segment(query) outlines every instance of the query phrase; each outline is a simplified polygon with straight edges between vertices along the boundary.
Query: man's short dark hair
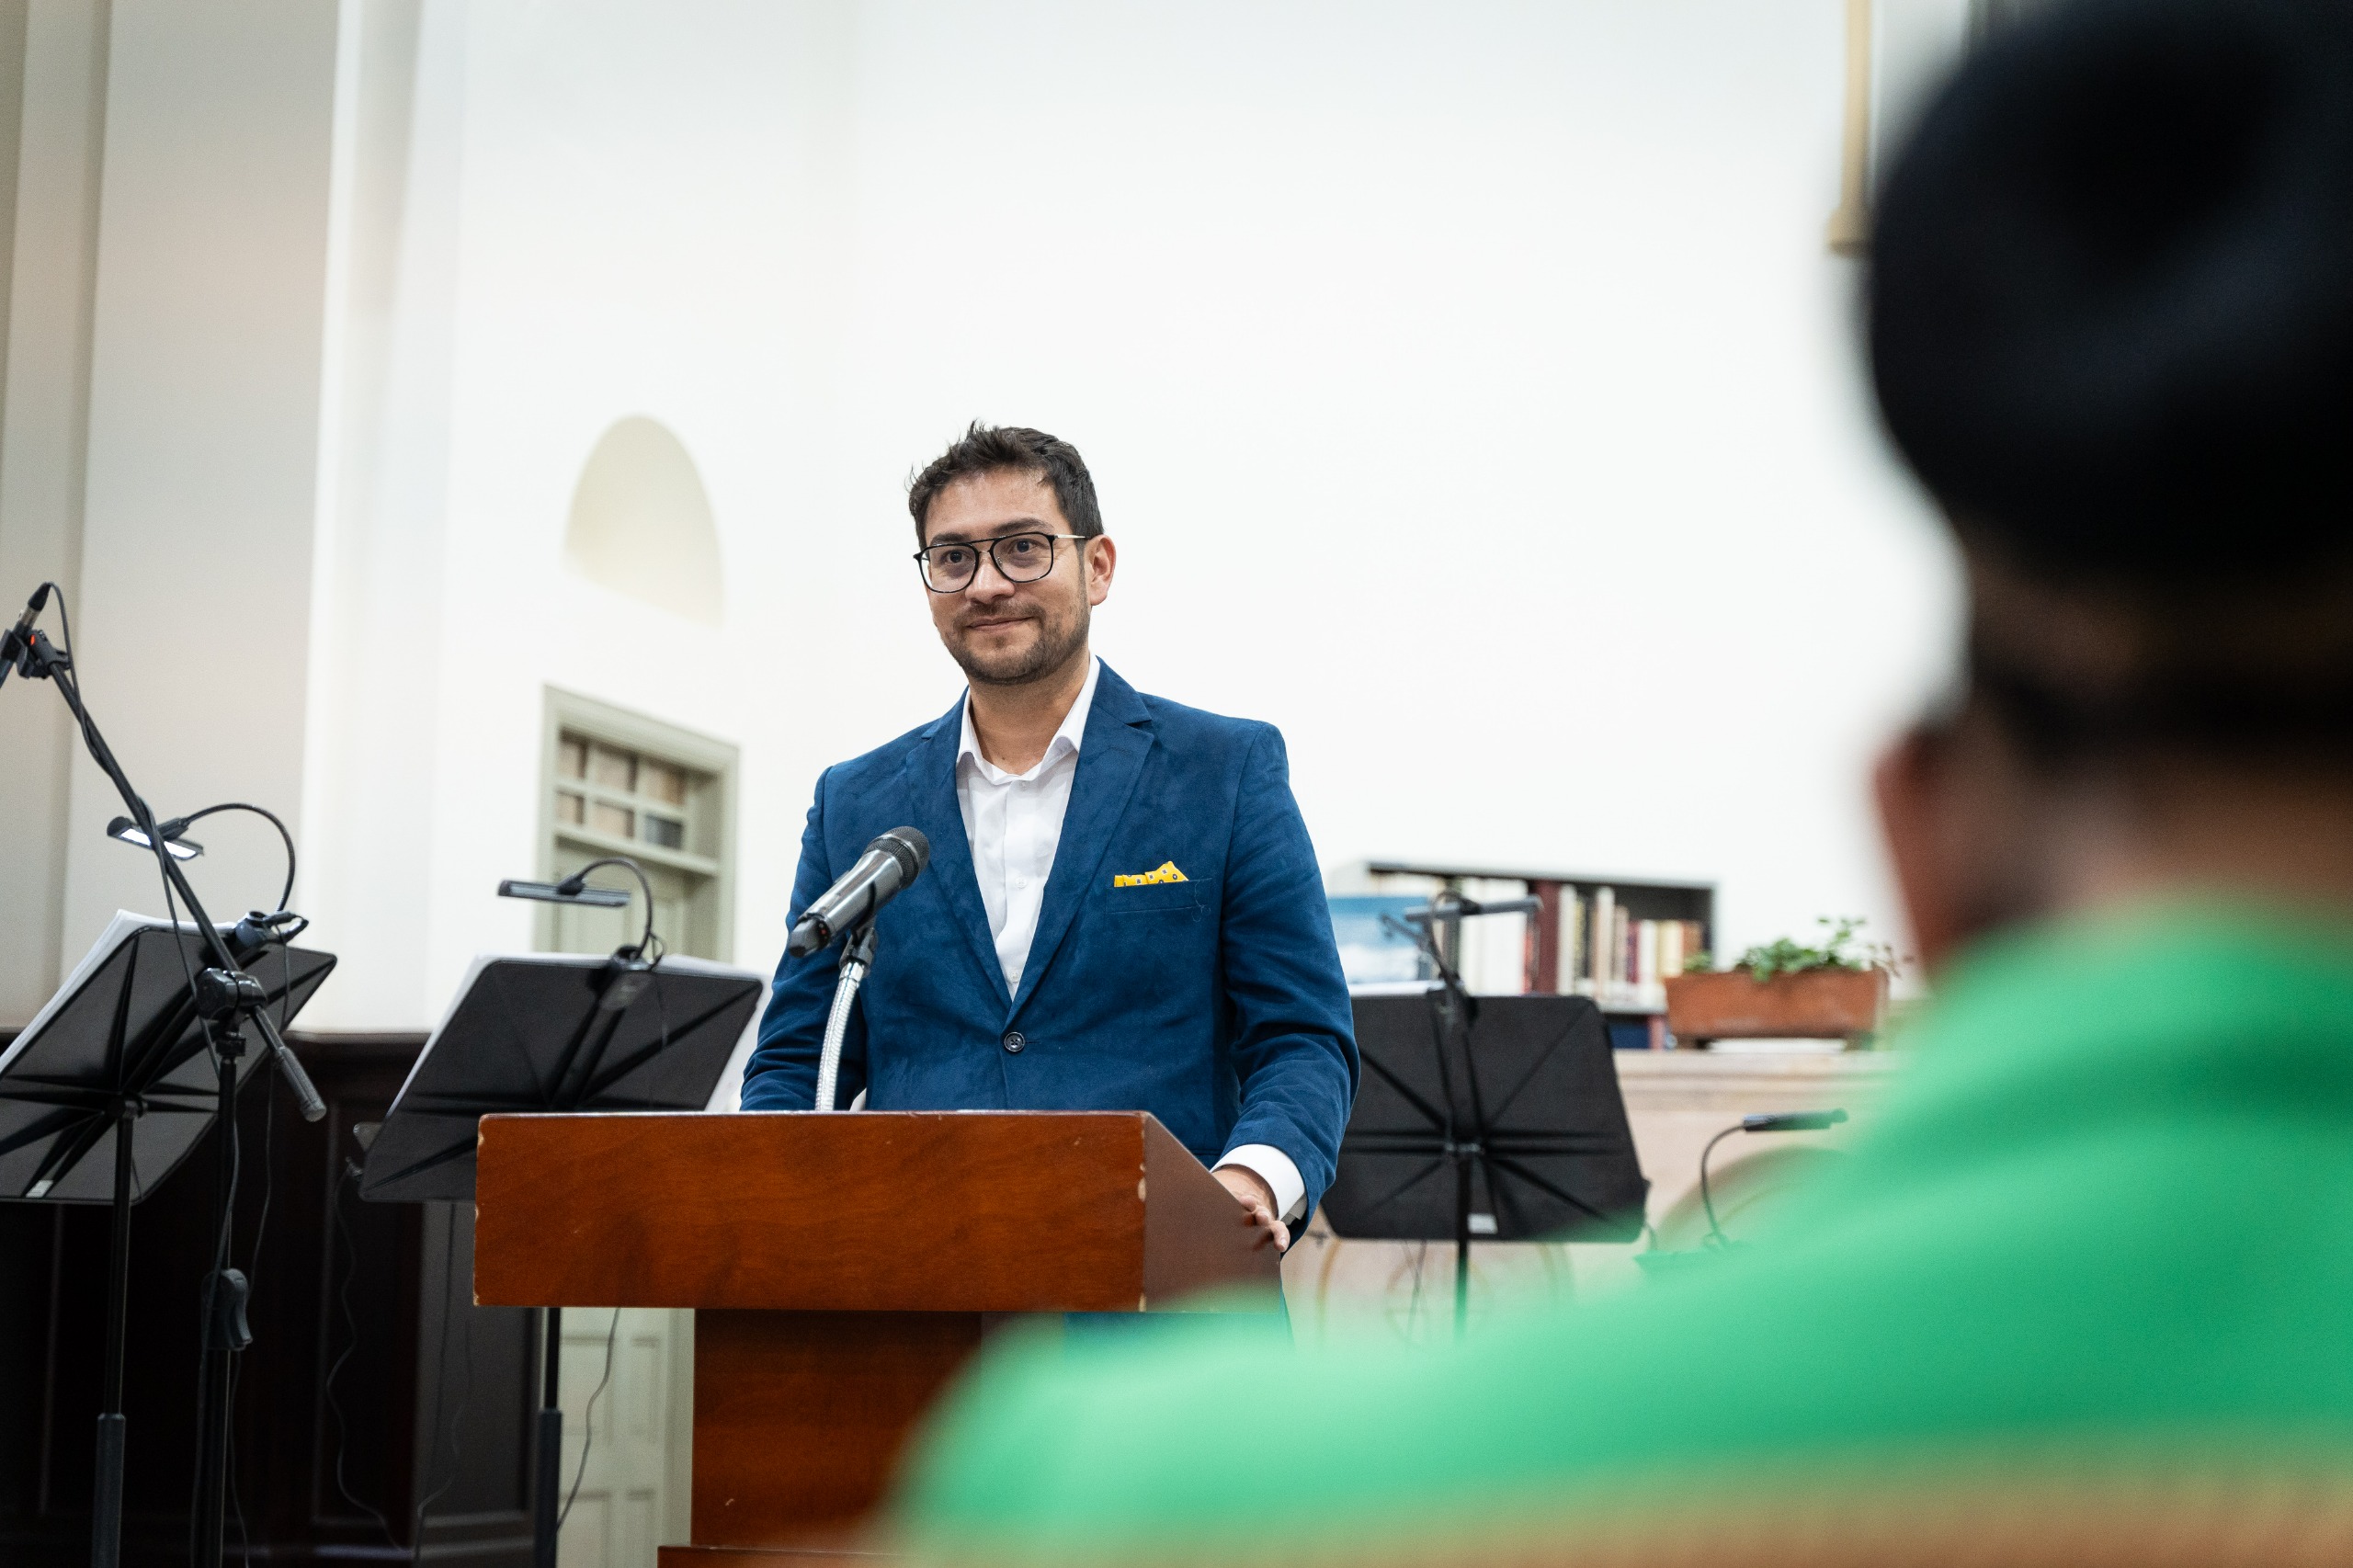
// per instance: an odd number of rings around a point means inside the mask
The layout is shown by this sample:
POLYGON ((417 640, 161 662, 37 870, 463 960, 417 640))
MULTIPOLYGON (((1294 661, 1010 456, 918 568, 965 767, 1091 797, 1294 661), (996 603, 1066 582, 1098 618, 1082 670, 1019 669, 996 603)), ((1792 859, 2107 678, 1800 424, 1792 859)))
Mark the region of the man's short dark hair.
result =
POLYGON ((919 545, 924 544, 929 506, 941 491, 960 480, 993 472, 1010 471, 1038 475, 1051 486, 1074 535, 1097 537, 1104 531, 1092 477, 1078 451, 1069 443, 1035 428, 989 426, 975 419, 961 437, 915 475, 909 485, 908 506, 917 532, 919 545))

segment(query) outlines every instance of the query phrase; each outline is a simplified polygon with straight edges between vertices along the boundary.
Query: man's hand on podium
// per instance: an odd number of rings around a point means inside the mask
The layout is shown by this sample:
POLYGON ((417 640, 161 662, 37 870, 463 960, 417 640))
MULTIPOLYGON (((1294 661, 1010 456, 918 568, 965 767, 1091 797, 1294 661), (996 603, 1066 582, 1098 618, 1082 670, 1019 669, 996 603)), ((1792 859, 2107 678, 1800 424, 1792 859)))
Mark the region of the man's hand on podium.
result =
POLYGON ((1274 1207, 1274 1194, 1266 1180, 1252 1170, 1241 1165, 1228 1165, 1214 1169, 1211 1174, 1248 1210, 1247 1223, 1268 1233, 1259 1245, 1271 1242, 1279 1251, 1287 1250, 1290 1239, 1288 1228, 1277 1215, 1274 1207))

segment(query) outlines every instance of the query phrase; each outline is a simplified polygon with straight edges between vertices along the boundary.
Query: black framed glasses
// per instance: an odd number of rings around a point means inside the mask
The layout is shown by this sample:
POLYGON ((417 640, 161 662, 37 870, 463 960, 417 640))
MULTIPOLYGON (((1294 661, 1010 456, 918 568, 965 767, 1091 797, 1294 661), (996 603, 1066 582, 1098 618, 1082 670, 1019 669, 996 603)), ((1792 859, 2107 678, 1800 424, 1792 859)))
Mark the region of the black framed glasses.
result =
POLYGON ((1027 583, 1041 580, 1053 570, 1056 540, 1084 541, 1088 536, 1057 535, 1042 532, 1017 532, 981 542, 953 542, 931 546, 914 553, 925 583, 932 592, 944 594, 961 591, 972 583, 983 552, 1009 583, 1027 583))

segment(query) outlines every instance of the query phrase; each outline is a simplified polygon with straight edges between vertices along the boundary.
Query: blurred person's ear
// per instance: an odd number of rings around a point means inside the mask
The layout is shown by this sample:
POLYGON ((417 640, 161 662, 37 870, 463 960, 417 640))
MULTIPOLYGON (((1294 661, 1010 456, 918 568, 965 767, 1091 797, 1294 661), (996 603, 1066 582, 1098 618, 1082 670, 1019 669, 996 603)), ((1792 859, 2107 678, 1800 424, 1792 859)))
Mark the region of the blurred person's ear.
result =
POLYGON ((1874 792, 1881 830, 1917 955, 1932 975, 1977 937, 2047 912, 2064 876, 2068 835, 2053 817, 2063 815, 2048 787, 2040 786, 1981 711, 1971 709, 1952 720, 1924 722, 1904 733, 1883 753, 1873 772, 1874 792))
POLYGON ((1947 765, 1948 735, 1923 723, 1905 732, 1881 754, 1873 773, 1874 794, 1881 831, 1916 953, 1930 972, 1938 971, 1962 940, 1950 864, 1947 765))

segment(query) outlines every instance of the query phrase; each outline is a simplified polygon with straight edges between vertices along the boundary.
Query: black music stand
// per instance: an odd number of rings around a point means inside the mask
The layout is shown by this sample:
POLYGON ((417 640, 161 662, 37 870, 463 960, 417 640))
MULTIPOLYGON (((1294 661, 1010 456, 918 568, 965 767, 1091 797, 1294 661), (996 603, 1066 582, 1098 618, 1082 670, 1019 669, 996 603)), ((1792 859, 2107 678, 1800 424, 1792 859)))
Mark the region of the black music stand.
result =
MULTIPOLYGON (((119 1520, 127 1430, 122 1412, 131 1209, 186 1161, 222 1106, 222 1075, 241 1073, 242 1055, 217 1064, 209 1052, 191 975, 200 976, 214 961, 210 945, 194 926, 119 912, 95 946, 0 1059, 0 1200, 113 1206, 107 1316, 107 1347, 93 1505, 94 1534, 102 1542, 115 1540, 108 1520, 119 1520)), ((262 983, 263 1005, 279 1012, 279 1028, 308 1002, 335 964, 332 955, 274 943, 238 950, 239 962, 262 983)))
MULTIPOLYGON (((479 1119, 487 1114, 704 1110, 767 990, 767 981, 756 973, 690 958, 666 957, 650 967, 597 955, 478 957, 449 1011, 428 1041, 368 1146, 359 1195, 372 1201, 472 1201, 479 1119)), ((561 1459, 560 1308, 542 1309, 543 1383, 538 1440, 535 1554, 540 1568, 553 1568, 561 1459)))
POLYGON ((1649 1185, 1640 1170, 1602 1015, 1590 998, 1552 995, 1467 997, 1440 983, 1420 994, 1357 995, 1352 1009, 1364 1076, 1322 1209, 1342 1238, 1454 1242, 1456 1248, 1456 1329, 1460 1335, 1466 1316, 1470 1243, 1475 1240, 1631 1241, 1640 1235, 1649 1185))

